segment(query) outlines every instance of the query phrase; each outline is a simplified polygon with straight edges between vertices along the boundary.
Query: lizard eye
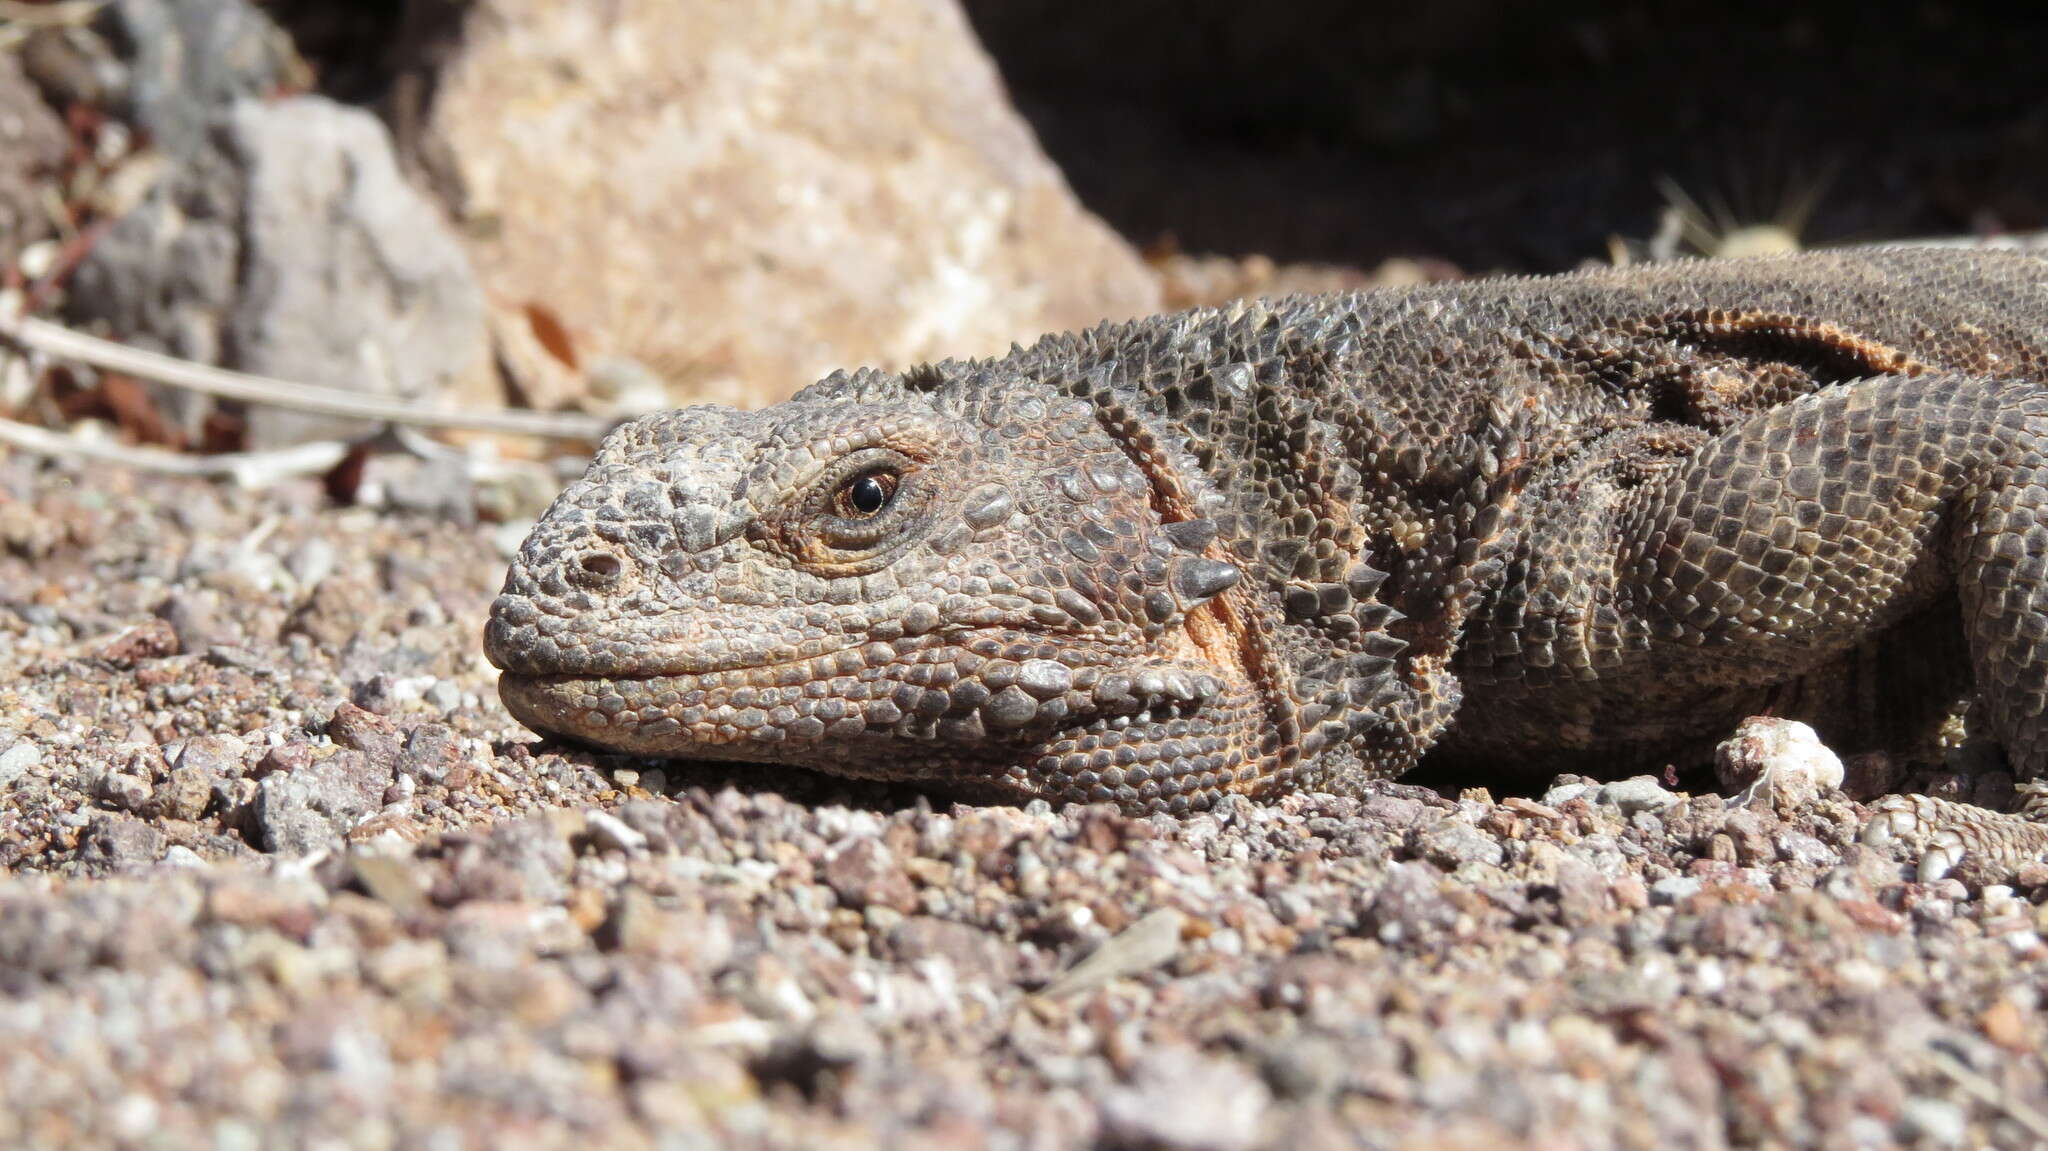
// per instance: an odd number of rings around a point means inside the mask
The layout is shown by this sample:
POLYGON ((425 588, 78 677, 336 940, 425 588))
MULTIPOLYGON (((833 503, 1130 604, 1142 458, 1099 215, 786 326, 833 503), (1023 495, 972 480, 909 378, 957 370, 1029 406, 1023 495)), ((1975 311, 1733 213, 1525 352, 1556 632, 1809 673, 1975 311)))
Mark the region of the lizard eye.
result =
POLYGON ((917 461, 892 448, 869 448, 844 456, 818 478, 812 494, 792 510, 798 512, 782 526, 793 554, 816 566, 842 567, 850 563, 886 562, 886 555, 917 537, 923 518, 918 514, 929 499, 929 485, 917 481, 917 461))
POLYGON ((924 536, 929 527, 934 484, 925 467, 931 457, 920 442, 911 441, 904 446, 864 446, 829 461, 747 527, 750 540, 815 574, 832 578, 863 575, 882 569, 924 536))
POLYGON ((875 516, 888 507, 901 483, 901 476, 890 470, 873 470, 854 476, 842 484, 833 495, 832 512, 846 519, 860 519, 875 516))

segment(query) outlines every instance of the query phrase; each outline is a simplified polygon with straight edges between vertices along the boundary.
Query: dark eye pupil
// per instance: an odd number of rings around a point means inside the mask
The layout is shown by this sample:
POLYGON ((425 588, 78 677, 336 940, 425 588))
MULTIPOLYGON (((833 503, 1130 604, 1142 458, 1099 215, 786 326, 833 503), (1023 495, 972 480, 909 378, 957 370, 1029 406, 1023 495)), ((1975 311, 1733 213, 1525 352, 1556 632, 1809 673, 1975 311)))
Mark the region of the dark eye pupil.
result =
POLYGON ((870 515, 880 511, 888 501, 890 493, 888 487, 881 478, 873 475, 864 475, 853 480, 849 486, 848 493, 849 504, 855 511, 865 515, 870 515))

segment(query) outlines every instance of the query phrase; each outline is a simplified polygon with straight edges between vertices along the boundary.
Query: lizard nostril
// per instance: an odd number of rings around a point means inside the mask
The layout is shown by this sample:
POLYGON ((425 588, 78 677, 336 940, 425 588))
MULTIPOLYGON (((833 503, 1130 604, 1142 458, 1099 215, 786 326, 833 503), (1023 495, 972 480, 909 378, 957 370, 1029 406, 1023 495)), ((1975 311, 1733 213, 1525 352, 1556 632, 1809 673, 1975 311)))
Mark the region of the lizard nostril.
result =
POLYGON ((589 588, 604 588, 616 583, 623 572, 623 563, 617 555, 608 551, 594 550, 580 554, 571 560, 568 573, 572 581, 589 588))

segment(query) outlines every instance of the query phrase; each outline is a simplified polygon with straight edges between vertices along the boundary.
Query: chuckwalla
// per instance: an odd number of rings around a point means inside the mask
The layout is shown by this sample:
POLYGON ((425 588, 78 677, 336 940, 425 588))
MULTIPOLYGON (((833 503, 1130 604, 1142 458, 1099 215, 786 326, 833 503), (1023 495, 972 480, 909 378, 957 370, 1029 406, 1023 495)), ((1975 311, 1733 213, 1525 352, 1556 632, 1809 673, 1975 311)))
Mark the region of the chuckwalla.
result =
MULTIPOLYGON (((642 755, 784 763, 1000 797, 1113 802, 1132 810, 1197 810, 1225 793, 1341 788, 1432 762, 1614 773, 1662 763, 1761 710, 1808 717, 1844 747, 1883 743, 1970 693, 2021 780, 2048 773, 2048 262, 2019 253, 1900 248, 1736 261, 1710 261, 1232 304, 1048 337, 997 359, 835 374, 765 411, 700 406, 646 416, 617 430, 530 534, 493 607, 485 639, 510 711, 536 729, 642 755)), ((2010 855, 2048 850, 2048 825, 1925 800, 1899 809, 1898 826, 2010 855)))

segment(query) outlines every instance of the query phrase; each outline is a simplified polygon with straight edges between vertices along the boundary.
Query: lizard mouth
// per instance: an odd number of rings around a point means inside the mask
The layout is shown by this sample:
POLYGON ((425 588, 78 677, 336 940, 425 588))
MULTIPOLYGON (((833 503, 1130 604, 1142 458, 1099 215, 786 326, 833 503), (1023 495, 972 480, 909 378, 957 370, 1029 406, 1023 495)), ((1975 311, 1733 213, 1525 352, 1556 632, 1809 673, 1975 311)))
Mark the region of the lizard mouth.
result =
POLYGON ((1178 810, 1210 801, 1226 790, 1254 790, 1277 763, 1270 704, 1230 618, 1212 619, 1209 607, 1158 642, 1101 642, 1008 629, 972 629, 868 640, 764 663, 732 667, 733 651, 693 652, 679 661, 616 667, 530 658, 501 660, 500 695, 511 714, 535 730, 617 752, 650 757, 777 764, 860 778, 917 782, 976 796, 1115 802, 1146 809, 1178 810))
POLYGON ((704 680, 720 678, 719 674, 588 675, 575 673, 539 674, 504 672, 499 679, 500 697, 514 717, 532 729, 631 754, 709 758, 733 758, 718 752, 734 746, 759 748, 759 754, 747 758, 773 758, 776 747, 788 741, 789 730, 770 726, 771 709, 760 707, 744 689, 721 693, 705 687, 704 680))
POLYGON ((571 643, 537 623, 533 612, 515 597, 503 596, 493 605, 483 635, 485 658, 506 673, 534 678, 567 677, 629 681, 725 675, 740 677, 773 674, 777 669, 802 668, 809 674, 860 653, 867 641, 862 631, 811 637, 801 642, 779 644, 747 643, 734 638, 765 632, 772 619, 755 628, 745 616, 720 622, 694 613, 665 613, 657 618, 614 620, 612 626, 586 635, 582 642, 571 643))
POLYGON ((828 737, 857 735, 867 727, 847 695, 867 695, 871 689, 855 689, 870 666, 869 653, 856 644, 774 662, 741 664, 732 659, 691 661, 698 666, 541 671, 529 669, 503 671, 499 683, 500 697, 514 717, 533 729, 633 754, 709 758, 777 759, 782 748, 828 737))
MULTIPOLYGON (((500 695, 512 714, 533 729, 619 752, 651 757, 778 764, 858 778, 918 782, 974 798, 1118 801, 1176 810, 1256 779, 1231 750, 1257 738, 1262 708, 1244 684, 1223 682, 1192 665, 1160 660, 1059 670, 1014 663, 1016 679, 991 694, 985 680, 961 681, 950 692, 909 682, 936 664, 894 664, 881 674, 832 684, 860 699, 825 694, 796 677, 789 688, 735 683, 731 674, 632 677, 507 673, 500 679, 500 695)), ((1012 674, 996 668, 998 683, 1012 674)))

